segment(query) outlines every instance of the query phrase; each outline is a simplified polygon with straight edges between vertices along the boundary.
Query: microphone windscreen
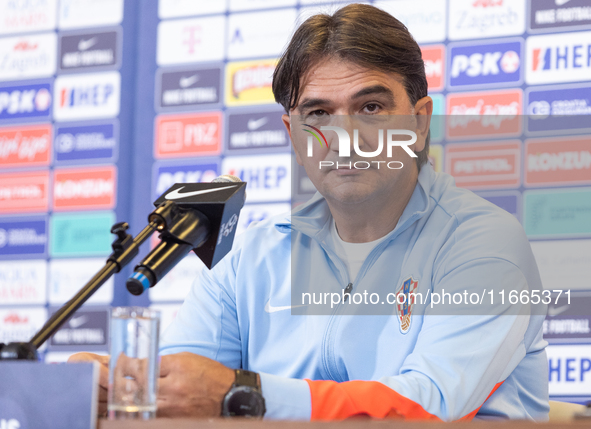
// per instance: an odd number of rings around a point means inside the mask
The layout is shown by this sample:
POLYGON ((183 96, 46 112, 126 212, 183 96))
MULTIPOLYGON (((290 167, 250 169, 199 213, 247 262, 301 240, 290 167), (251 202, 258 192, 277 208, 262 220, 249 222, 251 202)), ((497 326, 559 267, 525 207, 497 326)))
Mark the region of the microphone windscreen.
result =
MULTIPOLYGON (((242 182, 241 179, 236 176, 227 174, 219 176, 210 183, 221 183, 238 182, 242 182)), ((246 201, 246 191, 244 194, 244 199, 243 203, 247 202, 246 201)))
POLYGON ((212 181, 212 183, 218 183, 237 182, 241 182, 241 181, 238 177, 231 175, 221 175, 212 181))

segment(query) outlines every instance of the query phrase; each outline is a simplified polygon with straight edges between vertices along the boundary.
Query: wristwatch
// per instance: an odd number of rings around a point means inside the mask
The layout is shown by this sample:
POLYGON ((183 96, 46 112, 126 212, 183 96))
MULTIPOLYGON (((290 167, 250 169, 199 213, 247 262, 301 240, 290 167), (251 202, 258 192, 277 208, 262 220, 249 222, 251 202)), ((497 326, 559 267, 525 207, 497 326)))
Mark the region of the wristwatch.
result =
POLYGON ((239 416, 248 417, 262 417, 266 412, 264 397, 263 399, 260 383, 260 378, 257 373, 246 370, 238 369, 235 372, 235 381, 226 395, 222 404, 222 416, 229 417, 239 416))

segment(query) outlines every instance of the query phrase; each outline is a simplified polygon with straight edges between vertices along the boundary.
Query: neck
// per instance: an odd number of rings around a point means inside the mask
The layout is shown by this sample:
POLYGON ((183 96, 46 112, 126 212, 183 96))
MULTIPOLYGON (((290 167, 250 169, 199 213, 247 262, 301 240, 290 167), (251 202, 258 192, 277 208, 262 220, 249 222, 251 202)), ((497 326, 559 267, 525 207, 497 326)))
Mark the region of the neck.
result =
POLYGON ((348 204, 338 201, 327 199, 328 206, 335 221, 339 235, 343 241, 353 243, 364 243, 374 241, 386 235, 395 228, 416 187, 418 174, 414 174, 414 180, 408 181, 404 189, 397 188, 395 192, 391 192, 387 195, 379 195, 373 196, 369 199, 357 204, 348 204))

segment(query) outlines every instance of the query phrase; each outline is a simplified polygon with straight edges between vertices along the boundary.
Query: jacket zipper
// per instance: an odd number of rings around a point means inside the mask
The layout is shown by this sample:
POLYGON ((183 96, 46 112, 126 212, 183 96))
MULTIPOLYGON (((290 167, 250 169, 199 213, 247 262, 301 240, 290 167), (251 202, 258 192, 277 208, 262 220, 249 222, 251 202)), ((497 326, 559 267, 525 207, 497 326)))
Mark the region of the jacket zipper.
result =
MULTIPOLYGON (((348 299, 350 295, 346 295, 344 301, 336 306, 329 319, 323 339, 322 349, 324 350, 322 359, 325 371, 329 378, 338 381, 342 381, 337 368, 331 369, 336 366, 333 364, 334 360, 333 356, 334 346, 333 334, 332 330, 336 319, 336 315, 348 299)), ((372 250, 362 265, 356 279, 356 283, 360 282, 368 268, 372 264, 383 249, 401 233, 404 229, 401 228, 395 236, 381 243, 372 250)), ((340 263, 342 268, 346 271, 344 264, 340 258, 331 250, 329 251, 326 247, 319 243, 328 255, 332 254, 340 263)), ((348 280, 348 283, 343 292, 350 294, 353 288, 353 283, 348 280)), ((409 218, 407 222, 411 225, 417 218, 416 214, 409 218)))
MULTIPOLYGON (((333 356, 334 349, 333 330, 333 326, 337 320, 335 316, 349 296, 345 296, 344 302, 337 305, 330 316, 323 339, 323 349, 324 351, 322 360, 324 365, 325 372, 330 379, 338 381, 342 381, 340 376, 339 376, 337 368, 333 368, 334 357, 333 356)), ((349 295, 353 288, 353 284, 349 282, 343 292, 349 295)))
POLYGON ((346 302, 348 299, 353 288, 353 284, 351 283, 350 283, 345 287, 344 291, 344 295, 345 295, 343 302, 346 302))

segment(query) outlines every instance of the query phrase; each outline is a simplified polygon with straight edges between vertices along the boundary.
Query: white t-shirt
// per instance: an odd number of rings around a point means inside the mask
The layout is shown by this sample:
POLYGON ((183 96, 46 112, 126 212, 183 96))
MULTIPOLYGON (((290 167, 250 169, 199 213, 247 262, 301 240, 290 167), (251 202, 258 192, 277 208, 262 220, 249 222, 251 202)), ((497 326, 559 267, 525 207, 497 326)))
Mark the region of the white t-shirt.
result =
POLYGON ((340 259, 346 264, 350 282, 355 281, 359 270, 370 253, 379 243, 385 239, 385 236, 373 241, 365 243, 350 243, 342 240, 338 233, 334 219, 333 218, 331 225, 331 233, 332 239, 335 244, 335 250, 340 259))

